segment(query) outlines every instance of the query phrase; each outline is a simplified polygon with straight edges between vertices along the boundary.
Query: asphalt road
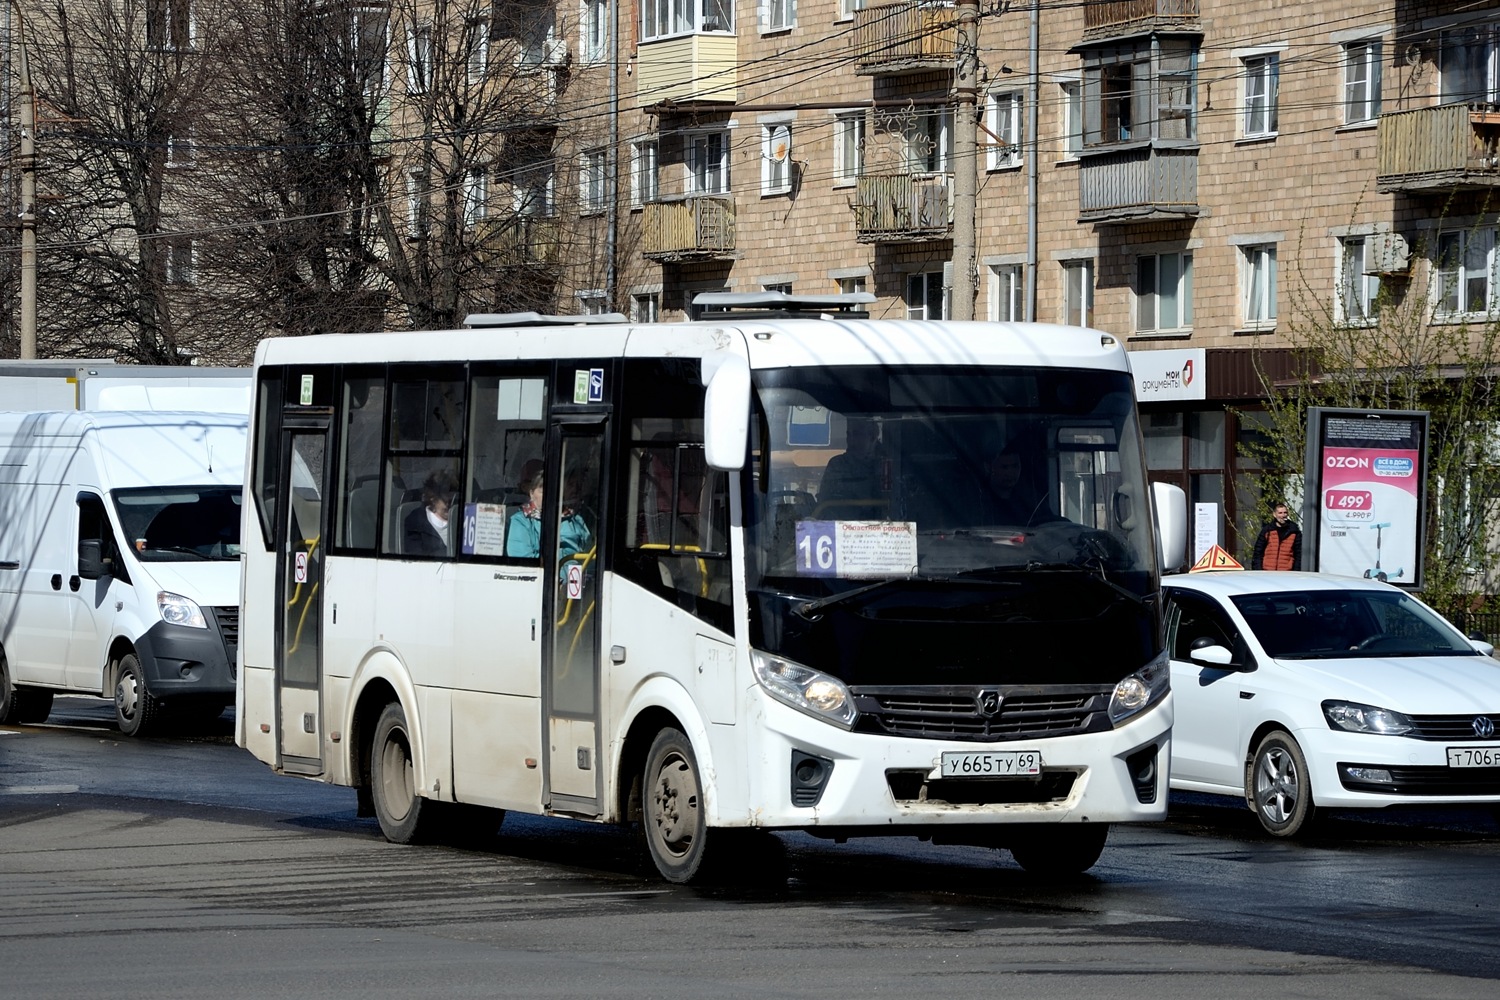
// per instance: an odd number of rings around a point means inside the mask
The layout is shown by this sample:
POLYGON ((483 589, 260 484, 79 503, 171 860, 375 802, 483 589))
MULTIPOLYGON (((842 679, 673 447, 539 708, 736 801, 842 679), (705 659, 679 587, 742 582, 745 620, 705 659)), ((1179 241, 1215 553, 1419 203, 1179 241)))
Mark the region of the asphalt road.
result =
POLYGON ((1175 799, 1167 825, 1115 829, 1101 863, 1086 877, 1054 884, 1028 876, 1005 853, 873 838, 835 846, 803 835, 782 835, 768 857, 748 859, 741 885, 702 889, 667 886, 646 869, 627 831, 511 814, 495 841, 476 849, 385 844, 373 822, 355 817, 353 791, 274 775, 230 742, 227 718, 202 732, 164 740, 126 740, 113 731, 99 702, 67 698, 46 727, 0 728, 0 981, 5 995, 28 998, 127 997, 954 997, 1119 998, 1284 997, 1489 997, 1500 977, 1500 831, 1485 811, 1334 821, 1311 843, 1275 843, 1259 834, 1249 813, 1219 799, 1175 799))

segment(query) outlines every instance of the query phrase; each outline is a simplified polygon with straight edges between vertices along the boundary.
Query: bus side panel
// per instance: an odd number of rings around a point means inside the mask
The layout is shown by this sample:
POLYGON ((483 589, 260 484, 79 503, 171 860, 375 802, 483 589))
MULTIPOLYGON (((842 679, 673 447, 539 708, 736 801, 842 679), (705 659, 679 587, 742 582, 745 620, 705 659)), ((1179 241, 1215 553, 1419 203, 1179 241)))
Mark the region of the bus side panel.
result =
POLYGON ((460 801, 533 813, 541 812, 542 785, 540 763, 543 756, 540 738, 542 727, 540 700, 534 697, 519 697, 463 690, 452 693, 454 795, 460 801))
MULTIPOLYGON (((626 652, 624 663, 604 662, 604 718, 617 722, 606 751, 610 754, 609 776, 624 783, 633 776, 618 774, 618 752, 633 720, 646 708, 665 708, 677 717, 684 733, 692 740, 703 780, 708 820, 713 825, 745 825, 749 822, 746 785, 747 769, 743 763, 744 732, 738 726, 710 724, 709 708, 737 701, 735 670, 720 670, 712 680, 700 663, 700 652, 717 644, 704 642, 705 633, 727 643, 730 639, 686 611, 613 573, 608 578, 609 627, 604 647, 623 646, 626 652)), ((607 800, 615 802, 613 790, 607 800)))
POLYGON ((419 687, 417 691, 418 701, 418 712, 424 724, 420 731, 426 768, 419 790, 431 798, 447 801, 453 799, 452 690, 445 688, 419 687))

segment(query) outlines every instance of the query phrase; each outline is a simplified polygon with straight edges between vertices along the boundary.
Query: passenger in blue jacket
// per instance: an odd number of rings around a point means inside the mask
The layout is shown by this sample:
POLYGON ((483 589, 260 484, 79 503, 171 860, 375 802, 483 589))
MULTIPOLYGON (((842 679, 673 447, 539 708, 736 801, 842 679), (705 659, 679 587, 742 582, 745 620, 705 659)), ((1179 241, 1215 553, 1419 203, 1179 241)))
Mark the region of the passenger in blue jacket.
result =
MULTIPOLYGON (((545 481, 545 470, 539 467, 520 485, 529 498, 509 519, 506 541, 507 556, 522 558, 536 558, 540 557, 541 515, 545 481)), ((592 547, 592 535, 582 517, 570 508, 564 508, 561 516, 558 559, 560 564, 592 547)))

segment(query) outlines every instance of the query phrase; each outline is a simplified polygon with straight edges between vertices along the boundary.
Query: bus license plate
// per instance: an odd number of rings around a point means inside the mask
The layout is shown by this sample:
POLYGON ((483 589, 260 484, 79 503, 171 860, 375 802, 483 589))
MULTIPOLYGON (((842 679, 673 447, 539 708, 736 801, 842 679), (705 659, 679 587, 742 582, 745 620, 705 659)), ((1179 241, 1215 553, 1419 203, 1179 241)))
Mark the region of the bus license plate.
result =
POLYGON ((1033 776, 1040 775, 1042 764, 1040 752, 1035 750, 1018 750, 1012 751, 962 752, 942 752, 940 759, 941 776, 947 778, 1033 776))
POLYGON ((1500 746, 1490 745, 1491 746, 1447 747, 1447 759, 1449 767, 1458 768, 1483 767, 1500 767, 1500 746))

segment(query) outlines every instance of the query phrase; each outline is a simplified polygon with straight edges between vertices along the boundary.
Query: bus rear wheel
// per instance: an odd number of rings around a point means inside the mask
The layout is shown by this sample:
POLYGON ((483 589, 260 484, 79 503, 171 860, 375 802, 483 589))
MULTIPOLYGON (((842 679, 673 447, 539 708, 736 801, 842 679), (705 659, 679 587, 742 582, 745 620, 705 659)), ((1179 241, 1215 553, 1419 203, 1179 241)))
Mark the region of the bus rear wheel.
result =
POLYGON ((382 712, 374 730, 370 752, 370 777, 373 806, 383 834, 392 843, 410 844, 427 838, 436 809, 428 808, 436 804, 417 794, 412 743, 404 711, 399 703, 392 702, 382 712))
POLYGON ((695 879, 702 870, 708 833, 703 806, 702 779, 690 741, 679 729, 667 728, 657 734, 647 755, 643 779, 642 828, 648 851, 659 872, 669 882, 686 883, 695 879))

